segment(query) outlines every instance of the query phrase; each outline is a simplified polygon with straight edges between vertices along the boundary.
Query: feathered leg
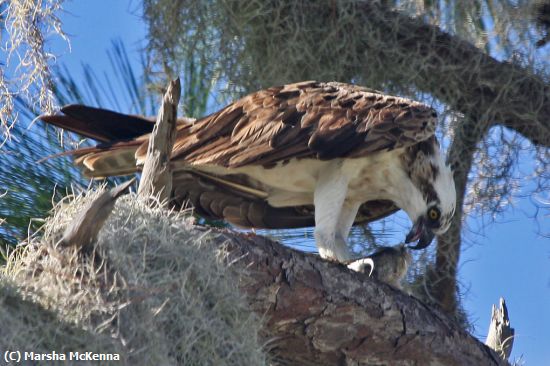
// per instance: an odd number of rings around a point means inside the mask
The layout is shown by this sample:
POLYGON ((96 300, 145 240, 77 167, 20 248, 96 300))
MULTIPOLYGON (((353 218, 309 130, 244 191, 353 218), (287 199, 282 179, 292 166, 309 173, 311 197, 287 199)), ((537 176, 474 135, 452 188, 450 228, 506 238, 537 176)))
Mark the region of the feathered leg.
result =
POLYGON ((315 229, 314 234, 319 253, 322 258, 333 259, 342 262, 349 261, 351 257, 346 240, 348 232, 344 233, 346 226, 348 231, 351 226, 349 217, 352 216, 350 207, 344 205, 348 187, 348 178, 341 173, 340 164, 336 162, 320 174, 314 193, 315 219, 315 229))
POLYGON ((347 242, 348 237, 352 226, 354 222, 361 203, 351 202, 345 201, 342 207, 338 220, 336 232, 336 237, 341 239, 347 242))

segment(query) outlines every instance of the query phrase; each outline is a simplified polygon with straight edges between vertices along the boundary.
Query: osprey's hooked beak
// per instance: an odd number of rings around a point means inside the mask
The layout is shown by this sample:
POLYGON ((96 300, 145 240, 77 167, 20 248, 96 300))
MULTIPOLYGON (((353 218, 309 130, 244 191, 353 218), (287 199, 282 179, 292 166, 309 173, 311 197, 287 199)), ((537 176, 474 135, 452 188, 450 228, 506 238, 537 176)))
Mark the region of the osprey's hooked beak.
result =
POLYGON ((434 234, 430 228, 426 226, 424 217, 420 216, 414 224, 410 231, 407 235, 405 239, 405 243, 410 243, 418 240, 417 246, 409 246, 409 248, 417 250, 426 248, 432 241, 434 237, 434 234))

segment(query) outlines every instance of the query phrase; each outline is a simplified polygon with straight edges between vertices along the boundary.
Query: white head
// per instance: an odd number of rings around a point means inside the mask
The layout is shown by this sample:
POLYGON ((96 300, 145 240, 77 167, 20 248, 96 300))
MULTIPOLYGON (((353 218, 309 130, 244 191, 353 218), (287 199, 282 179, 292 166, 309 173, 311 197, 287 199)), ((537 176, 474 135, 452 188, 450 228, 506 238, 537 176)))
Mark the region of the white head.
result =
POLYGON ((448 230, 455 212, 456 202, 456 193, 452 170, 445 163, 436 140, 433 138, 422 142, 410 148, 404 155, 404 167, 414 187, 409 197, 403 200, 405 210, 414 224, 405 241, 407 243, 418 241, 417 245, 410 248, 419 249, 427 247, 431 242, 434 236, 443 234, 448 230))

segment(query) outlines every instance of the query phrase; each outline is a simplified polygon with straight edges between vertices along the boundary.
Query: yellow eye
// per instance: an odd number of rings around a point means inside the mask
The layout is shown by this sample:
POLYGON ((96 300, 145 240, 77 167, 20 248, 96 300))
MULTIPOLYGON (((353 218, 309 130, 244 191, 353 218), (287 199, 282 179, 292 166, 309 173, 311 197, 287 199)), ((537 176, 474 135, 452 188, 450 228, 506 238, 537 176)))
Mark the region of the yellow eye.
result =
POLYGON ((428 212, 428 216, 430 219, 430 220, 434 221, 438 219, 440 215, 439 210, 435 208, 430 208, 428 212))

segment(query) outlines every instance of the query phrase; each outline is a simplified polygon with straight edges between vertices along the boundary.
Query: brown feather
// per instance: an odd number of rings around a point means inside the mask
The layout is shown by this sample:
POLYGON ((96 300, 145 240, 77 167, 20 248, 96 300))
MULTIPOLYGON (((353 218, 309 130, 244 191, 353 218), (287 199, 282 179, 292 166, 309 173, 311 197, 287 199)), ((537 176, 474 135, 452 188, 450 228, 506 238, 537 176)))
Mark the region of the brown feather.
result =
POLYGON ((194 132, 181 137, 174 150, 173 159, 184 159, 189 165, 210 163, 227 167, 234 167, 249 164, 276 164, 281 156, 288 157, 282 150, 300 151, 300 157, 328 159, 337 157, 356 156, 381 150, 408 146, 429 137, 431 131, 422 127, 424 122, 429 126, 436 125, 432 109, 419 103, 401 98, 387 96, 365 88, 337 83, 320 83, 308 82, 288 85, 282 88, 272 88, 249 95, 218 113, 199 121, 193 128, 194 132), (223 129, 218 126, 215 130, 217 139, 224 133, 231 136, 231 140, 224 140, 225 146, 221 146, 218 139, 212 140, 212 130, 208 134, 201 132, 219 124, 223 125, 223 129), (207 147, 211 145, 217 150, 214 156, 207 147), (288 127, 287 122, 299 127, 299 131, 288 127), (190 154, 201 146, 201 153, 190 154), (401 131, 407 132, 405 138, 400 137, 401 131), (245 151, 235 146, 246 146, 245 151), (223 157, 224 152, 231 156, 223 157))
MULTIPOLYGON (((204 165, 223 167, 229 169, 251 165, 269 167, 295 159, 327 159, 365 156, 382 150, 415 146, 433 135, 436 121, 435 111, 428 106, 407 99, 385 95, 374 90, 348 84, 307 81, 262 90, 238 100, 219 111, 189 124, 179 124, 172 154, 172 166, 174 170, 174 195, 181 205, 188 198, 199 212, 210 218, 221 218, 238 225, 273 228, 310 226, 314 224, 313 209, 308 206, 277 208, 271 206, 260 193, 264 190, 260 183, 237 174, 213 177, 197 172, 204 165)), ((85 173, 92 176, 127 174, 137 170, 134 159, 142 160, 147 153, 148 135, 153 126, 150 119, 81 106, 64 108, 65 115, 41 117, 45 122, 60 125, 89 137, 96 138, 106 144, 92 149, 74 151, 78 164, 87 166, 85 173)), ((395 212, 398 208, 389 201, 370 201, 361 206, 356 222, 371 221, 395 212)))
POLYGON ((68 105, 61 109, 62 115, 53 115, 41 116, 40 119, 45 122, 93 139, 103 142, 110 142, 116 140, 128 140, 148 133, 152 131, 154 124, 154 120, 149 119, 139 116, 135 116, 127 115, 103 109, 90 107, 82 105, 68 105))

